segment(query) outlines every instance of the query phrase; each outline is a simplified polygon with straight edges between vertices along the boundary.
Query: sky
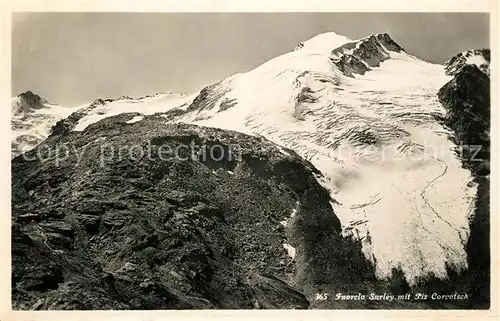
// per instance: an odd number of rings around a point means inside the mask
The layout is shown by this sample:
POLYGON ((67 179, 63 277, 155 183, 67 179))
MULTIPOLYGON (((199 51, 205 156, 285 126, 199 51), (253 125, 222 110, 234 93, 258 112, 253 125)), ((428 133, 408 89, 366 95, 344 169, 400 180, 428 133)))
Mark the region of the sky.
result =
POLYGON ((98 98, 114 98, 124 95, 135 97, 161 92, 194 93, 209 84, 236 73, 248 71, 268 60, 292 50, 297 44, 318 34, 331 31, 356 39, 375 33, 386 32, 409 53, 429 62, 442 63, 454 55, 468 49, 489 48, 489 18, 487 13, 64 13, 13 13, 12 25, 12 96, 30 90, 54 103, 71 106, 91 102, 98 98))

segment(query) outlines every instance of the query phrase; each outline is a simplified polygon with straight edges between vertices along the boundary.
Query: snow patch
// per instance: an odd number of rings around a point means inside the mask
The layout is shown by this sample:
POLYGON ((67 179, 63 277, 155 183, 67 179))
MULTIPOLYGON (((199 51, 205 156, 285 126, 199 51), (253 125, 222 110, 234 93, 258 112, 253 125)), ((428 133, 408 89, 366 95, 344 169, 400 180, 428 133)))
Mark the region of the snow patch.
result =
POLYGON ((481 55, 476 55, 469 57, 466 59, 466 63, 469 64, 473 64, 477 66, 479 69, 483 65, 489 65, 489 62, 481 55))
POLYGON ((283 243, 283 246, 284 248, 287 252, 289 257, 292 257, 290 258, 295 259, 296 253, 296 249, 290 245, 286 243, 283 243))
POLYGON ((138 122, 144 119, 144 115, 139 115, 134 117, 125 123, 130 124, 138 122))
MULTIPOLYGON (((279 223, 285 227, 288 225, 288 221, 293 218, 294 218, 297 212, 297 208, 293 208, 291 212, 289 217, 285 217, 283 221, 279 221, 281 222, 279 223)), ((298 205, 299 205, 298 201, 297 204, 298 205)))

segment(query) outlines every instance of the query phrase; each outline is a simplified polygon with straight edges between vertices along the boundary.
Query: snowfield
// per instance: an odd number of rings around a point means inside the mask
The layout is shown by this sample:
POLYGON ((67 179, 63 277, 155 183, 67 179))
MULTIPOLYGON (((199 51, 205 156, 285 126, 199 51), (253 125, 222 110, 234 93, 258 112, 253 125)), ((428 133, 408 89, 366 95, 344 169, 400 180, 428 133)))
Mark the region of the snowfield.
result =
MULTIPOLYGON (((362 243, 363 254, 375 265, 378 278, 390 277, 392 268, 401 268, 410 284, 415 284, 417 277, 425 277, 432 273, 437 277, 447 278, 446 265, 459 271, 468 267, 464 247, 469 234, 469 217, 472 213, 476 186, 472 184, 470 172, 462 167, 453 150, 456 146, 448 139, 450 134, 435 118, 446 113, 438 101, 437 92, 452 77, 445 74, 444 66, 425 62, 402 51, 398 52, 391 50, 387 43, 375 37, 356 40, 327 32, 302 43, 295 50, 267 62, 251 71, 234 75, 207 87, 196 95, 159 95, 142 99, 118 100, 96 108, 80 120, 75 129, 79 131, 103 118, 125 112, 138 112, 143 114, 164 113, 177 108, 180 112, 174 117, 166 117, 165 122, 174 121, 234 130, 254 135, 261 135, 282 146, 292 149, 315 165, 325 175, 317 180, 331 192, 333 210, 342 222, 344 235, 352 237, 362 243), (362 74, 352 70, 341 71, 336 64, 342 57, 368 72, 362 74), (360 49, 366 50, 369 60, 355 56, 360 49)), ((285 246, 291 257, 295 256, 295 250, 285 242, 285 246)))

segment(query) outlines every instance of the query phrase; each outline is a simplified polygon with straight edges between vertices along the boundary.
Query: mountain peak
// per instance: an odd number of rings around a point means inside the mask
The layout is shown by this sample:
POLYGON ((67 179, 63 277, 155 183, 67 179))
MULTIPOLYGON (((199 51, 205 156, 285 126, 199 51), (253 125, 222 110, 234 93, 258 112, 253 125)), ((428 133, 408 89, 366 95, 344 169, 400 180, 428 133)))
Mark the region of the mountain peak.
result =
POLYGON ((452 76, 460 72, 464 66, 469 65, 473 65, 477 66, 480 70, 488 76, 490 76, 490 49, 472 49, 460 53, 456 55, 446 62, 445 63, 445 68, 446 74, 452 76))
POLYGON ((395 41, 393 39, 388 33, 378 33, 371 35, 377 40, 388 49, 392 51, 398 52, 402 51, 405 52, 404 48, 402 47, 395 41))
POLYGON ((295 50, 303 50, 319 52, 328 52, 335 48, 339 47, 345 43, 353 41, 351 39, 342 35, 340 35, 334 32, 325 32, 327 33, 322 33, 315 36, 307 40, 300 43, 296 46, 295 50))
POLYGON ((317 35, 305 41, 299 43, 295 48, 295 50, 303 49, 310 51, 330 51, 349 43, 367 42, 365 41, 377 42, 385 46, 387 49, 398 52, 405 50, 400 45, 396 43, 388 33, 375 33, 365 37, 355 40, 345 36, 332 32, 325 32, 317 35))
POLYGON ((21 105, 28 107, 34 108, 36 109, 43 108, 43 106, 47 101, 39 96, 39 95, 35 94, 31 91, 27 91, 19 94, 17 97, 20 98, 21 105))
POLYGON ((389 34, 385 33, 378 33, 353 41, 347 42, 332 50, 330 59, 344 75, 351 77, 355 74, 360 74, 362 75, 374 67, 379 67, 380 63, 390 58, 391 52, 400 53, 406 51, 391 38, 389 34))
POLYGON ((27 91, 22 93, 21 93, 12 99, 11 106, 11 110, 13 115, 17 116, 32 112, 31 111, 45 108, 45 104, 47 103, 47 100, 34 93, 31 91, 27 91))

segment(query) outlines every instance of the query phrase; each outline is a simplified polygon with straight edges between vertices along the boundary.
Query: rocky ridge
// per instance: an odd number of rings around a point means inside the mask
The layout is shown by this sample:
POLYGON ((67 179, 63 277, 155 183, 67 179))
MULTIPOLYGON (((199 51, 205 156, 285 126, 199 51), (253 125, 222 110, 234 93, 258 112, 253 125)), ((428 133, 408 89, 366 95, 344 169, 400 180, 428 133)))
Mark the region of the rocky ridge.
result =
MULTIPOLYGON (((491 114, 490 107, 490 82, 489 73, 473 63, 463 65, 455 74, 453 79, 440 89, 438 95, 441 102, 446 108, 447 112, 443 121, 454 133, 452 139, 461 143, 461 148, 457 152, 458 157, 462 160, 463 166, 471 171, 474 177, 474 181, 478 186, 473 214, 470 221, 471 233, 466 245, 469 267, 458 287, 462 291, 472 294, 474 306, 482 308, 489 308, 490 304, 491 263, 490 254, 490 150, 490 133, 491 127, 490 118, 491 114)), ((484 53, 486 50, 476 50, 468 52, 477 53, 484 53)), ((465 57, 460 54, 456 57, 465 57)))
POLYGON ((464 66, 470 65, 474 65, 478 68, 489 77, 490 75, 490 49, 475 49, 473 50, 468 50, 464 52, 460 53, 453 57, 445 63, 445 69, 447 74, 453 76, 459 73, 464 66))
POLYGON ((349 42, 333 50, 331 54, 330 59, 346 76, 353 77, 353 74, 360 74, 362 75, 369 71, 374 67, 379 67, 380 63, 390 58, 389 51, 398 52, 404 52, 404 49, 400 46, 386 33, 382 34, 375 34, 354 42, 349 42))
POLYGON ((369 270, 354 244, 342 239, 339 222, 330 207, 328 194, 316 181, 317 170, 290 150, 284 150, 262 139, 238 133, 187 125, 166 125, 163 116, 149 116, 133 125, 126 122, 136 114, 124 114, 104 119, 81 132, 55 132, 43 143, 56 149, 62 146, 74 146, 64 158, 57 158, 55 153, 35 149, 14 159, 12 165, 12 241, 13 269, 12 284, 14 309, 153 309, 186 308, 308 308, 318 282, 333 281, 344 284, 349 280, 356 283, 369 270), (193 143, 201 147, 196 158, 184 161, 174 158, 162 161, 155 146, 189 146, 193 143), (103 143, 107 150, 128 146, 138 146, 153 154, 135 161, 109 153, 101 164, 103 143), (231 144, 238 147, 234 154, 216 155, 227 158, 216 161, 202 155, 213 146, 221 146, 228 154, 231 144))

